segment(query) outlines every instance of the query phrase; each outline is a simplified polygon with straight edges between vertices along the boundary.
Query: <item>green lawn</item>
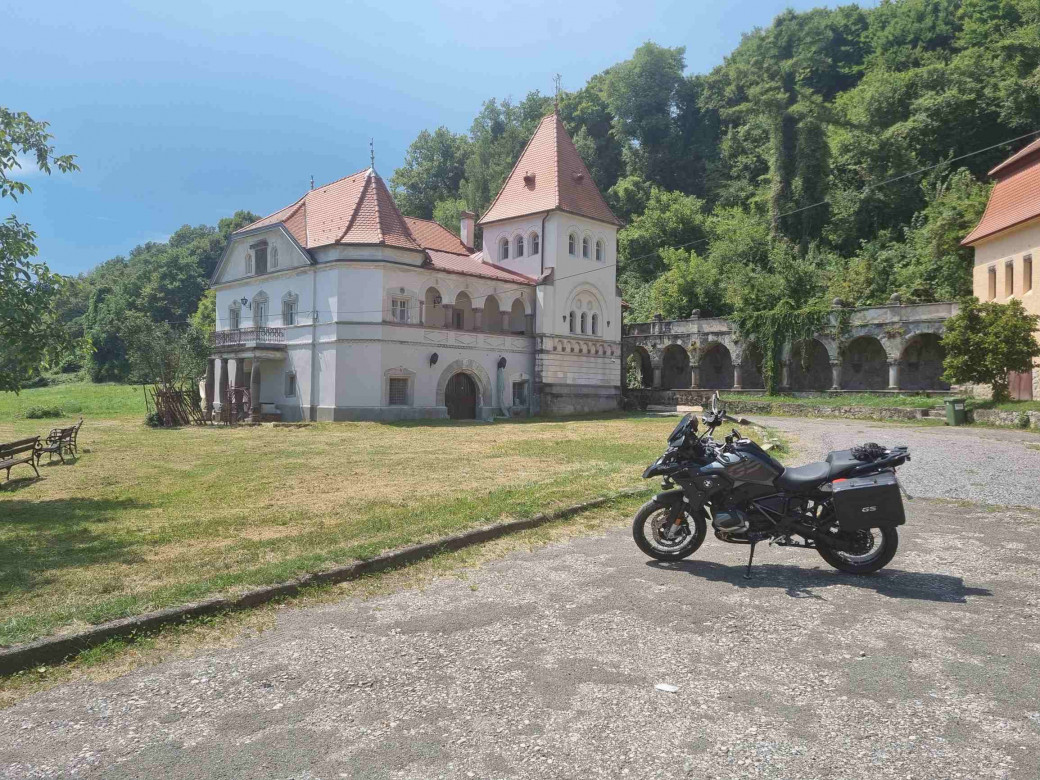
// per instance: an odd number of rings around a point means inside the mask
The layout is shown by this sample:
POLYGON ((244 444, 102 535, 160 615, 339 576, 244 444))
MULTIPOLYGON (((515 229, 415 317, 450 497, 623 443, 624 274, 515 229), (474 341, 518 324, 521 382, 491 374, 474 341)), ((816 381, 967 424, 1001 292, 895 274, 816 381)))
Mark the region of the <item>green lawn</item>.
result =
POLYGON ((437 422, 426 424, 331 423, 294 428, 262 427, 151 429, 141 423, 140 388, 109 386, 45 388, 0 397, 0 442, 47 431, 54 421, 18 419, 16 412, 28 405, 78 399, 86 420, 79 438, 84 451, 76 464, 41 466, 42 480, 31 479, 31 468, 16 467, 12 482, 0 485, 0 644, 8 645, 76 627, 292 577, 492 521, 529 515, 641 484, 640 473, 662 450, 676 419, 626 415, 579 419, 500 422, 494 424, 437 422))
POLYGON ((18 394, 0 391, 0 424, 24 417, 26 409, 35 406, 61 409, 67 419, 82 416, 89 418, 116 418, 135 417, 142 420, 146 412, 142 387, 117 384, 70 383, 48 387, 25 390, 18 394))

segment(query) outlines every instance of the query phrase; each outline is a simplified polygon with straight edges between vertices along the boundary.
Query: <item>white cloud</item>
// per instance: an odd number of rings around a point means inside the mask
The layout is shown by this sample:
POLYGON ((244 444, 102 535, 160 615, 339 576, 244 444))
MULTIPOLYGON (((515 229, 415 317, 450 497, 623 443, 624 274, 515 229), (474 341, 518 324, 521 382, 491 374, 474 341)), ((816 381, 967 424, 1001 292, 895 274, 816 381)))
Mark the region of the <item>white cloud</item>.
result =
POLYGON ((31 178, 44 174, 38 167, 35 159, 24 155, 16 155, 15 159, 16 165, 12 170, 8 172, 8 176, 17 180, 31 178))

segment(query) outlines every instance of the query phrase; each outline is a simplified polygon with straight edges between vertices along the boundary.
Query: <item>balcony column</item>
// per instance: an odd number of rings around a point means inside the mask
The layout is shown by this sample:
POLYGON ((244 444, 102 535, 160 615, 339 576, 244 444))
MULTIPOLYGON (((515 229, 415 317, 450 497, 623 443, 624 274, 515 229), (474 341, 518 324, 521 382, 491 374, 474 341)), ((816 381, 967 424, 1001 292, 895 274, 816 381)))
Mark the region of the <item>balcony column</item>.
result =
POLYGON ((215 361, 212 357, 207 360, 205 379, 205 383, 204 416, 207 421, 211 421, 213 414, 213 406, 215 361))
POLYGON ((888 362, 889 377, 888 384, 888 390, 899 390, 899 374, 900 362, 897 360, 892 360, 888 362))
POLYGON ((261 379, 260 369, 261 361, 255 358, 251 361, 250 384, 250 398, 251 408, 250 410, 251 422, 258 423, 260 420, 260 401, 261 379))
POLYGON ((229 384, 229 360, 226 358, 220 358, 219 390, 218 407, 223 413, 226 402, 229 384))
POLYGON ((444 312, 444 317, 443 328, 453 328, 453 305, 449 304, 444 304, 442 308, 444 312))
POLYGON ((501 312, 502 320, 502 324, 501 331, 504 333, 509 333, 511 330, 511 312, 501 312))
POLYGON ((534 313, 530 314, 525 314, 525 333, 529 335, 533 334, 534 320, 534 313))
POLYGON ((483 308, 472 307, 473 323, 473 330, 483 330, 483 308))
POLYGON ((733 372, 734 376, 733 383, 733 389, 742 389, 741 378, 741 363, 733 363, 733 372))
POLYGON ((832 387, 831 389, 836 391, 841 389, 841 365, 840 361, 831 361, 832 375, 832 387))

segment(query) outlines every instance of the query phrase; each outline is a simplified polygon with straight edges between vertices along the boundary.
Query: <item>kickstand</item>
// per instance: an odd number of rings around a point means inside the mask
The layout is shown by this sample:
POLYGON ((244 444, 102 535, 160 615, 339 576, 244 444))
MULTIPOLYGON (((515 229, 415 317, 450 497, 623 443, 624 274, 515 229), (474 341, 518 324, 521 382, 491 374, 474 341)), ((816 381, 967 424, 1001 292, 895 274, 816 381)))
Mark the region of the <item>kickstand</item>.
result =
POLYGON ((751 579, 751 571, 755 548, 757 542, 752 541, 750 545, 750 553, 745 575, 744 574, 745 579, 751 579))

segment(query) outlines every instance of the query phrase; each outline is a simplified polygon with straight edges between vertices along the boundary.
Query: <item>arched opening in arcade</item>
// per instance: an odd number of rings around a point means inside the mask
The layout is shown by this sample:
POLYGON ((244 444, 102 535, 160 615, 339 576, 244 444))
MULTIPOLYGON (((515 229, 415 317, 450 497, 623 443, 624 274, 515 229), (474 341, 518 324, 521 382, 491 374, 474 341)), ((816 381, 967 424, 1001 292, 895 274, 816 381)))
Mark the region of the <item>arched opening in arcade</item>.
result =
POLYGON ((688 353, 681 345, 671 344, 664 348, 662 359, 662 370, 661 387, 667 389, 691 388, 692 383, 692 375, 688 353))
POLYGON ((824 345, 818 339, 810 339, 795 344, 792 348, 789 366, 789 375, 790 389, 794 391, 825 391, 832 387, 833 374, 831 370, 829 353, 824 345))
POLYGON ((885 390, 888 385, 887 355, 879 340, 871 336, 860 336, 849 342, 844 351, 841 373, 841 388, 847 390, 885 390))
POLYGON ((702 351, 699 366, 699 386, 708 389, 723 389, 732 388, 734 383, 734 372, 731 354, 729 350, 724 344, 717 342, 708 346, 702 351))
POLYGON ((651 358, 646 349, 640 346, 636 346, 626 359, 626 378, 628 387, 639 388, 651 388, 653 384, 653 372, 651 358))
POLYGON ((920 333, 911 338, 903 349, 900 359, 899 374, 899 388, 907 390, 949 390, 949 384, 941 380, 945 353, 939 335, 931 333, 920 333))
POLYGON ((763 389, 765 386, 763 370, 764 355, 762 350, 757 343, 752 342, 745 345, 740 369, 741 387, 745 389, 763 389))

